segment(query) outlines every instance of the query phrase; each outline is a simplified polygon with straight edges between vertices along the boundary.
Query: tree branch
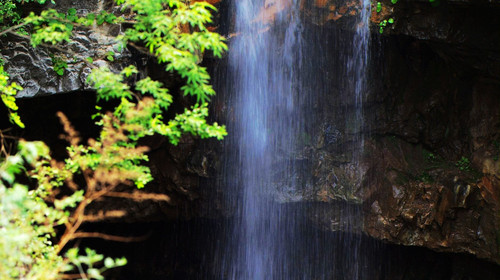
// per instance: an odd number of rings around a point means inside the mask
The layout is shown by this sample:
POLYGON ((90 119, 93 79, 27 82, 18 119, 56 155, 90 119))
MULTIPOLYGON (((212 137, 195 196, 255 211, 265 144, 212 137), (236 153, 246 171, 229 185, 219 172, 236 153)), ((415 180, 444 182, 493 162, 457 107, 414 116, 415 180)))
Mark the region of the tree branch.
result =
POLYGON ((4 35, 8 33, 12 33, 13 31, 26 25, 28 24, 26 23, 23 23, 16 25, 8 28, 0 32, 0 36, 4 35))
POLYGON ((133 47, 138 51, 141 53, 151 57, 155 57, 155 55, 150 52, 149 51, 147 48, 139 46, 136 44, 132 42, 127 42, 127 44, 133 47))
POLYGON ((141 236, 133 237, 129 237, 113 235, 97 232, 77 232, 73 234, 72 239, 81 238, 98 238, 111 241, 122 242, 137 242, 145 240, 151 235, 151 232, 145 235, 141 236))
POLYGON ((57 253, 59 254, 61 251, 69 241, 75 238, 75 236, 74 238, 75 233, 83 221, 84 217, 84 212, 85 208, 88 204, 89 203, 88 198, 84 198, 73 213, 71 217, 72 217, 76 220, 75 221, 68 224, 66 224, 66 229, 58 244, 57 253))
POLYGON ((137 201, 151 200, 158 201, 164 201, 170 203, 171 199, 168 195, 156 193, 145 193, 137 191, 132 192, 134 193, 116 192, 109 192, 105 194, 104 195, 104 196, 121 198, 131 199, 137 201))
POLYGON ((112 218, 120 218, 125 216, 126 212, 122 210, 113 210, 109 211, 105 211, 107 212, 99 211, 97 214, 93 215, 85 215, 84 218, 84 222, 96 222, 101 221, 112 218))
MULTIPOLYGON (((40 43, 39 45, 47 48, 51 48, 66 54, 74 54, 74 53, 55 45, 52 45, 44 43, 40 43)), ((31 37, 26 35, 19 34, 11 30, 12 31, 6 32, 14 36, 16 36, 25 39, 29 41, 31 40, 31 37)))
POLYGON ((61 278, 59 279, 82 279, 82 275, 80 274, 61 274, 57 276, 61 278))

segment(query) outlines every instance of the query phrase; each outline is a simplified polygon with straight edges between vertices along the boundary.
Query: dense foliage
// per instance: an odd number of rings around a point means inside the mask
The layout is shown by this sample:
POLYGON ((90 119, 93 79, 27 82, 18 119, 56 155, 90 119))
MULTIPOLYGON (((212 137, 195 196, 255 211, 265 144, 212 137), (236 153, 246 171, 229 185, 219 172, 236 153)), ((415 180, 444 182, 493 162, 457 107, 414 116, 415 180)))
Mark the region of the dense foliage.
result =
MULTIPOLYGON (((59 253, 59 247, 51 245, 56 233, 53 226, 62 225, 68 222, 69 215, 66 210, 70 209, 83 199, 83 190, 77 191, 73 194, 57 200, 50 200, 52 189, 58 185, 48 183, 57 176, 55 170, 47 172, 48 148, 41 142, 33 142, 19 141, 19 152, 6 158, 0 166, 0 227, 2 234, 0 241, 0 279, 59 279, 62 273, 76 269, 86 278, 102 279, 101 273, 107 269, 126 264, 126 260, 106 258, 90 249, 86 249, 86 255, 80 255, 77 248, 69 249, 63 258, 59 253), (31 190, 26 186, 16 182, 16 175, 22 172, 27 165, 31 165, 38 170, 36 173, 41 183, 38 188, 31 190), (93 266, 104 259, 104 266, 98 269, 93 266), (48 177, 39 176, 43 174, 52 174, 48 177)), ((67 173, 58 176, 72 176, 67 173)))
MULTIPOLYGON (((93 65, 94 58, 86 58, 85 63, 94 68, 87 81, 96 88, 98 100, 118 99, 118 104, 111 113, 100 109, 95 118, 101 129, 99 138, 82 143, 77 133, 63 114, 59 114, 68 142, 68 157, 63 163, 50 158, 48 149, 43 143, 20 141, 18 153, 10 154, 3 149, 4 141, 2 137, 2 161, 0 167, 0 268, 0 279, 55 279, 66 278, 103 279, 102 272, 107 269, 125 264, 127 260, 106 258, 89 249, 82 255, 74 248, 66 248, 71 240, 88 237, 97 237, 113 240, 121 240, 119 236, 112 236, 100 233, 80 231, 80 225, 93 219, 85 213, 86 207, 96 200, 106 196, 116 196, 115 187, 134 183, 139 189, 152 180, 150 169, 142 164, 149 159, 146 154, 147 147, 138 146, 138 140, 149 135, 158 134, 166 136, 172 144, 177 144, 183 133, 191 133, 202 138, 213 137, 220 139, 226 134, 224 127, 206 122, 208 114, 207 102, 215 92, 209 84, 209 74, 199 64, 205 51, 210 51, 218 58, 227 48, 221 36, 208 30, 206 26, 211 22, 211 11, 216 9, 208 3, 173 0, 116 0, 129 17, 103 12, 79 16, 73 8, 64 13, 53 10, 44 10, 39 15, 31 14, 23 20, 18 12, 21 1, 6 0, 0 3, 0 18, 3 24, 1 35, 26 36, 16 33, 29 26, 31 43, 35 47, 41 44, 63 44, 71 40, 74 28, 93 28, 97 25, 126 21, 132 26, 117 38, 118 48, 132 45, 165 65, 165 71, 178 74, 185 82, 181 89, 185 95, 195 97, 194 105, 172 119, 163 119, 174 98, 163 84, 148 77, 138 80, 138 70, 132 65, 126 67, 119 73, 93 65), (18 183, 19 176, 27 176, 38 182, 31 187, 18 183), (85 185, 79 185, 73 178, 75 174, 83 175, 85 185), (56 230, 56 226, 63 226, 64 230, 56 230)), ((14 96, 22 87, 8 81, 8 75, 0 65, 0 95, 9 112, 11 122, 21 127, 25 126, 18 115, 14 96)), ((56 73, 64 76, 65 62, 55 54, 52 59, 56 73)), ((113 61, 113 53, 107 53, 107 60, 113 61)), ((154 198, 169 201, 167 196, 154 198)), ((124 213, 110 213, 116 217, 124 213)))
MULTIPOLYGON (((0 3, 0 24, 6 25, 15 24, 19 23, 22 19, 19 12, 20 8, 19 5, 22 4, 32 2, 36 2, 40 4, 44 4, 48 0, 2 0, 0 3)), ((52 4, 55 0, 51 0, 52 4)))

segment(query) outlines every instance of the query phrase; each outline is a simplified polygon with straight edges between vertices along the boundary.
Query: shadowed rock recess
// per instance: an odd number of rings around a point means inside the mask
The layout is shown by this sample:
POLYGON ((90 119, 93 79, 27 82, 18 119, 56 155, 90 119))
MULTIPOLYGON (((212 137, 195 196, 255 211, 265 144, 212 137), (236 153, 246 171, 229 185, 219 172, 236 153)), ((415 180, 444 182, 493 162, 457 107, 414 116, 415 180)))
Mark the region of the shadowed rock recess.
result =
MULTIPOLYGON (((500 1, 470 0, 433 2, 400 0, 395 4, 381 0, 381 10, 377 13, 377 4, 373 1, 368 86, 363 98, 363 125, 359 130, 350 126, 350 119, 355 113, 341 86, 343 77, 335 74, 344 71, 346 50, 337 51, 335 47, 354 30, 352 17, 359 13, 359 3, 355 1, 327 0, 303 0, 301 4, 305 42, 326 42, 327 46, 311 44, 304 50, 316 54, 314 59, 304 62, 321 70, 324 75, 310 75, 308 87, 324 93, 312 100, 315 116, 310 119, 295 151, 284 151, 282 157, 293 158, 300 168, 294 179, 302 187, 293 189, 287 188, 288 182, 275 182, 270 193, 280 203, 288 204, 305 203, 309 205, 306 215, 310 226, 329 231, 341 231, 344 227, 338 220, 344 209, 355 208, 363 210, 363 219, 355 226, 371 237, 391 243, 429 248, 439 252, 466 253, 500 264, 500 1), (356 148, 352 144, 361 134, 364 138, 363 153, 359 162, 353 160, 356 148), (391 18, 393 23, 387 23, 380 34, 380 23, 391 18)), ((132 61, 145 71, 152 73, 157 65, 129 50, 117 51, 113 39, 121 30, 121 26, 106 26, 101 34, 78 31, 74 42, 66 47, 78 54, 61 77, 55 73, 46 47, 32 49, 26 39, 10 35, 0 41, 0 50, 12 79, 25 88, 20 94, 20 100, 21 114, 28 126, 25 136, 32 139, 44 139, 54 146, 61 146, 56 137, 61 131, 52 115, 57 110, 66 110, 71 120, 88 138, 95 132, 91 126, 92 102, 94 96, 84 81, 90 70, 81 60, 89 56, 99 57, 111 50, 117 53, 116 62, 99 61, 118 71, 122 62, 132 61), (80 104, 88 104, 89 110, 81 109, 80 104), (47 120, 42 120, 39 114, 47 114, 47 120), (56 94, 60 96, 38 97, 56 94)), ((234 215, 235 205, 228 205, 220 177, 222 143, 185 137, 177 147, 170 146, 164 139, 149 138, 151 167, 156 180, 142 192, 165 193, 173 198, 171 202, 109 200, 95 207, 92 211, 121 209, 127 212, 126 218, 106 222, 169 221, 196 217, 213 227, 213 220, 225 220, 234 215)), ((220 94, 212 101, 212 112, 220 123, 231 124, 231 96, 225 86, 226 59, 216 62, 208 58, 203 62, 213 70, 213 81, 220 94)), ((232 17, 230 3, 214 1, 220 9, 218 20, 219 31, 230 37, 235 36, 230 29, 232 17)), ((78 0, 79 13, 102 9, 103 2, 78 0)), ((274 0, 263 10, 261 20, 272 20, 274 11, 274 0)), ((169 74, 158 78, 175 87, 177 81, 169 74)), ((277 160, 274 172, 279 173, 279 158, 277 160)))

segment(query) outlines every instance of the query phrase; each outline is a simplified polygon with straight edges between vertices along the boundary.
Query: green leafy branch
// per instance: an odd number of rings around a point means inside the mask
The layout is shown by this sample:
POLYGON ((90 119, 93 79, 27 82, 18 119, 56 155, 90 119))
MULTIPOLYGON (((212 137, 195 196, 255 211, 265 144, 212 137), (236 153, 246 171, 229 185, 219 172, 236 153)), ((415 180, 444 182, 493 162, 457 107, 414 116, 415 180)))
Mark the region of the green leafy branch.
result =
POLYGON ((125 44, 130 41, 146 47, 150 53, 157 57, 158 61, 166 64, 166 70, 178 73, 187 83, 181 88, 185 95, 194 96, 199 104, 206 103, 215 92, 209 84, 209 75, 205 68, 200 66, 201 57, 205 51, 210 50, 215 57, 221 57, 222 53, 228 49, 222 36, 207 29, 206 25, 212 22, 211 10, 216 10, 213 6, 205 2, 197 2, 189 5, 180 0, 157 1, 122 0, 117 1, 137 14, 135 23, 132 28, 127 29, 121 38, 125 44))
POLYGON ((18 111, 18 107, 15 101, 15 97, 18 91, 22 90, 22 87, 17 84, 18 83, 13 82, 9 84, 9 75, 4 70, 3 66, 0 66, 0 97, 3 103, 7 107, 10 122, 24 129, 24 125, 21 120, 17 112, 18 111))
POLYGON ((121 74, 115 74, 105 68, 95 69, 89 76, 89 80, 93 83, 97 90, 98 94, 98 99, 108 100, 112 98, 120 99, 120 103, 115 109, 114 116, 134 130, 127 133, 132 140, 137 140, 145 136, 157 133, 168 137, 171 143, 177 144, 183 132, 188 132, 203 138, 214 137, 221 140, 226 134, 224 126, 219 126, 216 122, 210 125, 205 121, 208 114, 208 109, 206 103, 201 105, 195 105, 189 110, 186 109, 184 113, 176 116, 175 119, 165 123, 163 119, 163 113, 169 106, 172 102, 173 98, 169 93, 168 89, 162 87, 161 83, 150 79, 149 77, 138 81, 134 90, 141 94, 140 96, 131 91, 130 87, 122 81, 124 78, 138 72, 134 66, 129 66, 123 70, 121 74), (133 99, 140 100, 136 103, 132 102, 133 99))
POLYGON ((65 13, 61 13, 53 9, 43 10, 40 15, 36 15, 32 12, 29 16, 25 18, 23 24, 26 25, 33 25, 33 30, 31 36, 31 42, 34 47, 43 43, 49 43, 54 45, 63 42, 69 42, 75 27, 84 27, 89 28, 96 22, 99 26, 105 23, 117 23, 121 21, 113 14, 108 13, 104 11, 98 14, 93 14, 91 13, 83 17, 78 16, 76 9, 72 8, 65 13))
POLYGON ((57 199, 53 197, 53 185, 46 185, 49 189, 38 188, 30 191, 27 186, 17 183, 16 177, 25 173, 28 166, 32 166, 37 174, 40 175, 40 167, 45 165, 44 179, 59 177, 67 178, 68 174, 59 174, 53 170, 49 172, 48 165, 50 159, 47 146, 41 142, 32 142, 20 141, 18 153, 7 157, 0 165, 0 227, 2 234, 0 241, 0 279, 36 279, 40 280, 61 279, 62 274, 78 269, 80 279, 103 279, 102 273, 109 268, 125 265, 126 260, 106 258, 103 267, 96 269, 95 265, 105 258, 91 249, 86 250, 87 256, 80 256, 77 249, 70 249, 63 258, 59 253, 60 247, 53 245, 52 240, 56 234, 54 228, 59 225, 66 224, 70 218, 69 210, 83 199, 83 192, 76 192, 72 195, 57 199), (48 199, 52 195, 52 200, 48 199))
MULTIPOLYGON (((4 26, 8 26, 12 24, 16 24, 23 20, 19 12, 20 8, 19 3, 22 4, 36 2, 39 4, 43 4, 47 2, 47 0, 2 0, 0 3, 0 24, 4 26)), ((55 4, 54 0, 50 0, 51 3, 55 4)))

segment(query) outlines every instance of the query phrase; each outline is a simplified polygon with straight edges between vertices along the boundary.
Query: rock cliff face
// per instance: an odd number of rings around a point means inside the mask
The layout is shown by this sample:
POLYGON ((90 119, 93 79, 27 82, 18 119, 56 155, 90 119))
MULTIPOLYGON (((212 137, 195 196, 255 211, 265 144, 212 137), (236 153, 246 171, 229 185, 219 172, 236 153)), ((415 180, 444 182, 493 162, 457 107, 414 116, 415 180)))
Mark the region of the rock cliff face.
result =
MULTIPOLYGON (((341 135, 335 145, 326 150, 317 145, 312 152, 313 166, 321 166, 312 170, 313 178, 310 193, 317 193, 317 199, 334 203, 339 200, 361 203, 364 215, 364 231, 371 236, 399 244, 429 247, 439 251, 466 252, 500 263, 500 194, 499 151, 500 103, 500 7, 499 3, 480 1, 449 1, 432 5, 426 1, 400 1, 395 5, 383 0, 381 12, 377 13, 375 2, 372 8, 371 76, 364 106, 364 127, 360 133, 366 135, 364 155, 359 165, 354 165, 344 153, 353 136, 345 132, 348 127, 325 125, 317 136, 325 141, 335 135, 341 135), (380 36, 379 23, 390 18, 394 19, 394 24, 387 24, 380 36), (363 177, 352 177, 353 169, 363 177)), ((346 29, 341 20, 337 2, 331 1, 315 1, 310 9, 320 15, 310 22, 323 25, 321 29, 346 29)), ((328 124, 344 123, 342 117, 328 112, 343 111, 344 105, 333 92, 323 98, 328 107, 321 110, 328 124)))
MULTIPOLYGON (((485 59, 498 66, 499 49, 479 48, 444 40, 440 41, 419 38, 417 34, 411 37, 394 34, 382 39, 386 47, 381 57, 386 67, 379 79, 384 83, 374 97, 383 99, 383 113, 372 112, 376 122, 371 125, 376 135, 367 150, 373 154, 368 185, 373 185, 366 203, 366 231, 371 235, 403 244, 426 246, 440 250, 463 251, 499 262, 498 234, 499 230, 499 177, 498 154, 499 104, 498 93, 500 81, 493 68, 477 61, 485 59)), ((493 41, 499 26, 498 22, 491 32, 493 41)))
MULTIPOLYGON (((72 42, 60 47, 54 47, 50 45, 42 45, 34 49, 27 38, 21 35, 11 34, 0 42, 1 56, 5 62, 5 69, 10 75, 10 79, 21 85, 24 89, 17 94, 19 98, 40 96, 86 90, 90 88, 86 81, 87 76, 92 69, 85 63, 88 57, 93 58, 96 65, 105 66, 111 69, 119 70, 122 63, 131 61, 131 55, 128 50, 120 51, 115 37, 121 30, 120 25, 104 25, 94 31, 82 29, 76 31, 72 42), (54 58, 67 62, 67 67, 63 75, 59 75, 53 70, 54 58), (106 54, 111 51, 115 53, 115 63, 110 63, 106 59, 106 54)), ((106 9, 112 9, 111 1, 97 0, 90 0, 86 1, 66 1, 57 5, 47 4, 47 8, 55 8, 61 12, 65 12, 70 8, 75 8, 80 15, 85 15, 89 13, 97 13, 106 9)), ((34 10, 39 9, 39 6, 33 6, 34 10)))
MULTIPOLYGON (((317 57, 306 63, 321 70, 321 74, 308 77, 322 95, 313 101, 315 114, 303 148, 280 156, 295 157, 297 165, 305 166, 297 177, 303 188, 290 191, 284 186, 288 182, 279 182, 274 186, 276 198, 282 201, 315 203, 322 214, 311 215, 311 219, 324 228, 339 230, 338 217, 345 207, 362 208, 364 220, 360 228, 370 236, 398 244, 427 247, 438 251, 465 252, 500 263, 500 161, 499 129, 500 125, 500 16, 500 4, 483 1, 451 1, 432 4, 426 1, 400 1, 395 4, 385 1, 381 1, 381 12, 376 11, 376 1, 372 6, 372 36, 368 86, 364 98, 364 123, 360 131, 354 131, 349 125, 353 113, 351 99, 344 94, 341 79, 349 79, 338 73, 345 73, 345 58, 350 51, 339 49, 347 38, 352 38, 354 18, 359 12, 357 1, 302 1, 307 44, 330 42, 332 45, 306 48, 307 52, 315 53, 317 57), (352 159, 356 148, 352 144, 361 134, 364 138, 363 154, 359 162, 352 159), (380 35, 380 23, 391 18, 393 23, 386 23, 380 35)), ((263 9, 261 20, 272 20, 273 16, 288 1, 270 1, 270 5, 263 9)), ((225 104, 218 107, 230 111, 230 105, 225 104)))

